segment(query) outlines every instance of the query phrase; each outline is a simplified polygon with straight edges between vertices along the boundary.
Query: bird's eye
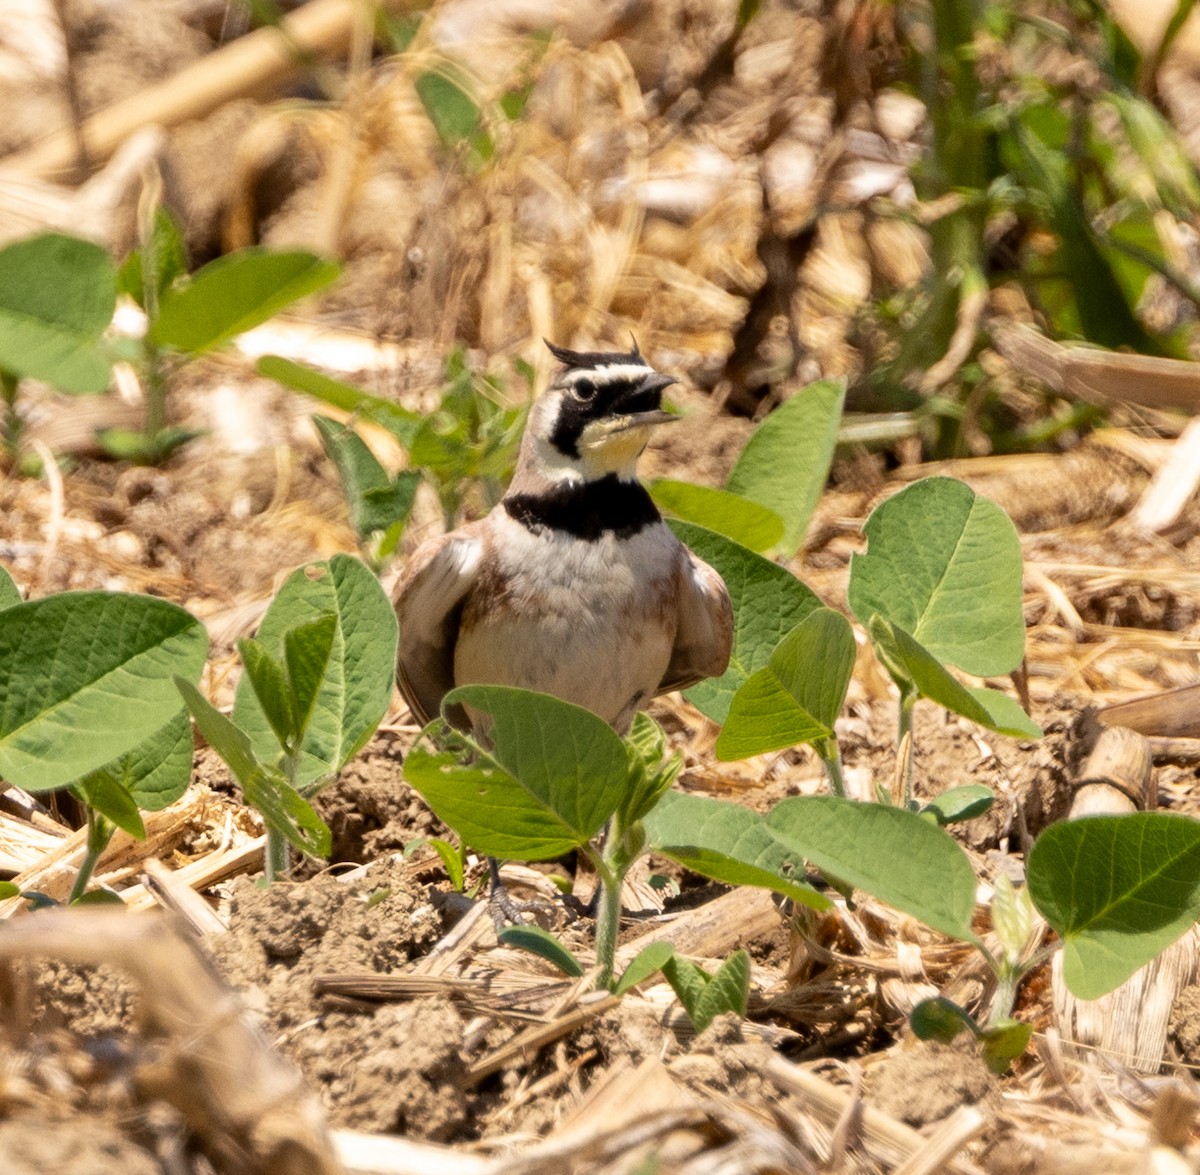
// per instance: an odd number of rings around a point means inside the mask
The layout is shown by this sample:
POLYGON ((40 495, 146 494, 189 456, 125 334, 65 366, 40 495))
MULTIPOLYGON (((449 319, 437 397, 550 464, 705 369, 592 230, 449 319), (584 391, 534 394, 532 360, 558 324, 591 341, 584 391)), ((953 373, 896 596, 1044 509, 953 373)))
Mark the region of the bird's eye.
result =
POLYGON ((596 385, 590 380, 577 380, 572 386, 572 391, 576 398, 584 403, 589 402, 595 398, 597 391, 596 385))

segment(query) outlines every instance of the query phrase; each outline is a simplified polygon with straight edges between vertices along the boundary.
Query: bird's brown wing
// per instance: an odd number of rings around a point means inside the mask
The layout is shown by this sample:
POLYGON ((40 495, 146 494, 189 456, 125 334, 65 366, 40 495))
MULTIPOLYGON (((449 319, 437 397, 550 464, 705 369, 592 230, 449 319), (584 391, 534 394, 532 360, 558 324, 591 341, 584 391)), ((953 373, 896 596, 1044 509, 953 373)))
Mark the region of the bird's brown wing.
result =
POLYGON ((679 578, 678 625, 670 662, 657 692, 684 689, 702 680, 723 674, 728 665, 732 648, 733 616, 729 593, 718 571, 683 547, 685 557, 679 578))
POLYGON ((400 629, 397 665, 397 683, 415 718, 423 724, 439 714, 443 698, 453 687, 454 651, 463 602, 475 583, 483 553, 482 523, 474 523, 422 544, 409 560, 393 595, 400 629))

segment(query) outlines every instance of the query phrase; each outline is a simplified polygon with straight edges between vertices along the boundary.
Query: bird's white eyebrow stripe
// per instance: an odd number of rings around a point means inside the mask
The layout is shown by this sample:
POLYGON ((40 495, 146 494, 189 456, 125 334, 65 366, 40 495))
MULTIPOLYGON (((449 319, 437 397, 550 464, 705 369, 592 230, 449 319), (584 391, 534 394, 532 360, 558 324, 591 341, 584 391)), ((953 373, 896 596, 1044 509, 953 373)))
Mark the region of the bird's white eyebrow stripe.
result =
POLYGON ((585 380, 599 386, 605 386, 616 383, 637 380, 656 373, 653 368, 645 364, 618 363, 590 368, 573 369, 564 375, 563 382, 570 386, 585 380))

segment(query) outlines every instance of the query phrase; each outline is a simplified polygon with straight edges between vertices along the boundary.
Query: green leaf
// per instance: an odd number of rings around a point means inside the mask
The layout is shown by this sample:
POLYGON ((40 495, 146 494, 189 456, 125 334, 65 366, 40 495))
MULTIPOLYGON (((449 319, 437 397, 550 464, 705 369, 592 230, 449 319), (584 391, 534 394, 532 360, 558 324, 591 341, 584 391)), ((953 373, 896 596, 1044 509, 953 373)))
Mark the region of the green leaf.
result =
POLYGON ((483 128, 479 107, 464 87, 443 72, 426 71, 416 77, 414 85, 428 116, 444 146, 449 148, 464 147, 468 149, 471 162, 476 165, 490 159, 494 152, 494 144, 483 128))
POLYGON ((965 1010, 953 1002, 943 997, 934 997, 920 1001, 915 1005, 909 1017, 910 1025, 915 1035, 922 1040, 935 1040, 945 1043, 950 1043, 965 1030, 976 1034, 980 1031, 974 1018, 965 1010))
POLYGON ((809 613, 775 648, 767 665, 746 680, 735 695, 714 749, 718 760, 738 759, 832 736, 834 724, 844 702, 856 656, 856 644, 849 622, 840 614, 828 608, 818 608, 809 613))
POLYGON ((868 625, 869 633, 881 660, 904 691, 911 687, 919 694, 983 726, 1014 737, 1036 738, 1041 736, 1041 730, 1013 700, 995 690, 963 686, 925 649, 902 629, 875 614, 868 625))
POLYGON ((994 802, 995 796, 991 789, 979 784, 967 784, 948 789, 932 800, 921 809, 922 814, 930 814, 940 826, 976 818, 987 812, 994 802))
POLYGON ((287 839, 298 851, 313 857, 327 857, 333 840, 330 830, 305 798, 290 785, 281 771, 257 761, 249 736, 207 701, 191 683, 177 677, 174 681, 202 735, 229 767, 242 789, 245 800, 260 813, 269 829, 287 839))
POLYGON ((144 265, 144 250, 139 249, 131 252, 118 270, 118 288, 143 308, 147 309, 147 282, 153 289, 153 302, 177 279, 187 273, 187 250, 182 234, 173 216, 160 206, 155 212, 148 255, 144 265))
POLYGON ((1024 647, 1021 551, 1015 528, 1002 510, 957 480, 939 477, 920 480, 881 504, 863 527, 868 540, 867 552, 852 556, 848 594, 852 611, 865 626, 876 612, 912 636, 937 659, 981 677, 1006 673, 1021 663, 1024 647))
POLYGON ((4 568, 0 566, 0 612, 23 602, 21 593, 12 577, 4 568))
POLYGON ((784 527, 783 520, 771 509, 732 492, 671 479, 658 479, 649 486, 651 495, 657 505, 666 513, 723 535, 757 552, 766 551, 781 540, 784 527))
POLYGON ((678 751, 669 756, 666 736, 657 722, 644 712, 639 711, 635 716, 630 732, 624 740, 629 756, 629 789, 620 808, 622 824, 627 827, 640 820, 659 802, 660 797, 672 787, 682 770, 684 757, 678 751))
POLYGON ((990 1071, 997 1075, 1004 1075, 1008 1070, 1011 1062, 1024 1054, 1032 1037, 1033 1025, 1012 1019, 1007 1019, 989 1025, 978 1034, 983 1047, 983 1057, 990 1071))
POLYGON ((765 820, 772 835, 788 850, 829 874, 955 938, 974 941, 971 923, 977 882, 970 861, 957 842, 942 829, 907 809, 826 796, 805 796, 781 800, 765 820))
POLYGON ((117 778, 102 772, 90 774, 70 789, 91 808, 119 828, 140 841, 145 838, 145 828, 137 806, 129 792, 117 778))
POLYGON ((338 265, 303 251, 275 252, 256 247, 236 251, 207 264, 188 280, 163 291, 157 318, 151 324, 147 336, 150 342, 194 355, 207 351, 268 320, 284 308, 335 281, 340 271, 338 265))
POLYGON ((0 610, 0 775, 24 789, 39 791, 66 785, 128 753, 161 729, 178 711, 178 699, 169 686, 173 673, 198 681, 208 643, 202 624, 181 608, 150 596, 99 592, 82 592, 57 595, 0 610))
POLYGON ((124 906, 124 900, 116 893, 110 890, 99 888, 84 893, 70 902, 70 906, 75 907, 79 906, 108 905, 124 906))
POLYGON ((283 664, 271 655, 260 641, 249 637, 238 640, 238 650, 255 696, 281 748, 287 748, 296 737, 296 721, 290 684, 283 664))
POLYGON ((812 383, 767 415, 751 434, 727 482, 728 490, 757 502, 775 512, 785 524, 779 548, 789 558, 801 547, 810 519, 828 477, 845 397, 845 381, 830 379, 812 383))
POLYGON ((445 699, 445 705, 465 705, 488 716, 489 755, 503 771, 519 782, 536 802, 559 817, 585 841, 597 832, 615 811, 627 787, 629 760, 624 745, 608 724, 588 710, 549 695, 503 686, 469 685, 452 690, 445 699))
POLYGON ((417 848, 425 844, 430 845, 437 853, 455 892, 461 893, 464 889, 465 878, 463 855, 459 847, 440 837, 428 837, 410 841, 405 847, 404 853, 405 859, 417 848))
POLYGON ((259 373, 292 389, 313 397, 324 403, 370 421, 387 430, 406 446, 410 445, 425 417, 398 404, 284 358, 268 354, 259 359, 255 367, 259 373))
POLYGON ((408 521, 421 475, 414 472, 401 472, 393 482, 364 441, 350 427, 321 416, 314 416, 312 420, 318 431, 325 451, 337 469, 356 533, 363 539, 378 530, 386 530, 395 523, 408 521))
POLYGON ((652 942, 637 953, 630 962, 611 990, 614 995, 621 996, 661 970, 674 953, 674 946, 667 941, 652 942))
POLYGON ((75 784, 91 805, 117 825, 140 839, 145 834, 139 811, 157 811, 174 802, 186 791, 191 775, 193 752, 192 732, 186 709, 181 705, 174 717, 142 743, 118 759, 83 777, 75 784))
POLYGON ((503 928, 496 936, 502 944, 527 951, 548 961, 569 977, 578 977, 584 975, 584 969, 574 955, 556 937, 539 927, 528 925, 522 926, 514 925, 503 928))
POLYGON ((674 532, 696 555, 713 566, 721 574, 730 593, 734 615, 733 647, 729 667, 721 677, 705 680, 685 691, 686 698, 717 723, 725 722, 736 691, 749 676, 766 665, 781 638, 821 604, 818 598, 787 570, 723 536, 689 523, 673 520, 669 524, 674 532))
POLYGON ((313 620, 289 629, 284 635, 284 654, 295 721, 295 733, 299 741, 303 739, 313 715, 329 665, 338 628, 338 617, 332 613, 324 613, 313 620))
POLYGON ((748 952, 739 949, 729 956, 714 975, 710 976, 695 964, 682 956, 673 954, 665 960, 662 969, 685 1010, 696 1032, 703 1032, 719 1014, 732 1011, 744 1017, 748 1000, 750 967, 748 952))
POLYGON ((96 430, 96 439, 103 451, 112 458, 133 463, 151 465, 163 462, 179 447, 204 434, 202 430, 179 426, 161 429, 150 438, 140 431, 116 427, 96 430))
POLYGON ((1005 961, 1014 969, 1019 965, 1021 957, 1033 931, 1033 908, 1027 886, 1015 887, 1005 874, 999 873, 994 881, 991 914, 993 929, 1002 947, 1005 961))
MULTIPOLYGON (((308 564, 288 577, 264 617, 257 636, 270 656, 283 661, 286 633, 329 612, 337 621, 330 657, 301 746, 294 784, 303 791, 320 780, 336 773, 365 745, 386 712, 392 694, 398 629, 394 612, 377 579, 358 559, 340 553, 325 561, 308 564)), ((257 757, 264 762, 274 761, 278 741, 247 676, 242 677, 236 692, 232 720, 248 734, 257 757)))
POLYGON ((20 897, 22 892, 19 887, 10 881, 0 881, 0 900, 7 900, 11 898, 20 897))
POLYGON ((1113 816, 1094 816, 1052 824, 1038 837, 1028 859, 1027 878, 1033 904, 1064 940, 1063 974, 1068 987, 1080 999, 1094 999, 1114 989, 1178 938, 1200 917, 1200 822, 1180 814, 1156 812, 1113 816))
POLYGON ((17 376, 41 379, 70 393, 100 393, 108 387, 111 368, 99 341, 112 320, 116 295, 116 271, 106 251, 95 243, 56 233, 46 233, 11 244, 0 251, 0 368, 17 376))
POLYGON ((671 790, 662 796, 657 806, 644 818, 648 846, 695 872, 733 885, 752 885, 771 889, 819 911, 831 908, 829 900, 804 882, 803 856, 783 846, 768 828, 765 816, 738 804, 671 790))

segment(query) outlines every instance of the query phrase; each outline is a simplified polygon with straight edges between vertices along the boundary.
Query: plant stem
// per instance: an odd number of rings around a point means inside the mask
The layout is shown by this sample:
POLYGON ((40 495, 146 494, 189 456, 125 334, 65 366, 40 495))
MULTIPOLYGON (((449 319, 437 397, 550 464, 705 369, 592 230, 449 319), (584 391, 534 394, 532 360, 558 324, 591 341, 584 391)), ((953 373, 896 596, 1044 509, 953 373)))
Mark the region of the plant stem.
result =
POLYGON ((268 886, 286 873, 290 863, 287 839, 280 830, 268 827, 267 832, 267 842, 264 859, 264 880, 268 886))
POLYGON ((814 746, 825 767, 832 792, 837 796, 844 798, 847 795, 839 746, 836 737, 818 740, 814 746))
POLYGON ((616 944, 619 933, 621 907, 620 900, 623 879, 618 872, 607 866, 599 871, 601 890, 596 925, 596 959, 600 967, 599 986, 609 988, 613 978, 616 944))
POLYGON ((114 827, 107 819, 88 805, 86 809, 87 829, 86 852, 68 899, 68 904, 75 902, 84 894, 91 879, 99 859, 111 839, 114 827))
POLYGON ((166 405, 167 383, 162 354, 159 348, 152 344, 147 344, 145 369, 146 381, 146 410, 144 428, 144 439, 148 453, 154 452, 157 438, 166 427, 166 405))
POLYGON ((0 369, 0 393, 5 407, 4 418, 0 425, 0 440, 8 457, 15 459, 18 453, 21 423, 17 410, 17 397, 18 377, 10 372, 0 369))
POLYGON ((907 808, 911 802, 913 773, 913 712, 917 696, 915 692, 901 692, 898 725, 898 747, 902 760, 900 767, 903 784, 901 804, 907 808))

